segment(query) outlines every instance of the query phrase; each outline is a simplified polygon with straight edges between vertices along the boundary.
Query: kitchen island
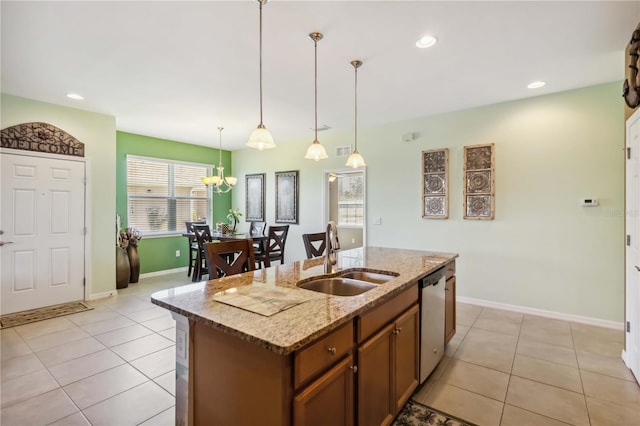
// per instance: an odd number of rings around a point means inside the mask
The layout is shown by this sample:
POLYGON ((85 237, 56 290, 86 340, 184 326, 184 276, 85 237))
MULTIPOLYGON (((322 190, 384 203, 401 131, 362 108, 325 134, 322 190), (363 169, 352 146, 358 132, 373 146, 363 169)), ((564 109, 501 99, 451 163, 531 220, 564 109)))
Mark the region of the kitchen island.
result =
POLYGON ((158 292, 152 295, 152 302, 171 311, 177 320, 176 343, 176 424, 256 424, 267 425, 308 424, 312 418, 319 424, 341 418, 339 423, 350 424, 356 419, 362 424, 371 423, 363 420, 381 404, 354 400, 354 388, 359 389, 358 400, 366 394, 365 389, 378 389, 377 382, 389 382, 389 413, 372 418, 390 421, 397 412, 393 405, 403 404, 417 385, 419 316, 417 306, 419 300, 418 279, 446 265, 454 265, 456 254, 372 247, 339 252, 334 271, 361 270, 393 274, 388 281, 356 296, 336 296, 299 288, 296 284, 324 274, 323 258, 310 259, 158 292), (366 366, 369 353, 376 357, 387 354, 389 367, 385 370, 374 361, 375 371, 366 366), (373 407, 365 410, 364 403, 373 407))

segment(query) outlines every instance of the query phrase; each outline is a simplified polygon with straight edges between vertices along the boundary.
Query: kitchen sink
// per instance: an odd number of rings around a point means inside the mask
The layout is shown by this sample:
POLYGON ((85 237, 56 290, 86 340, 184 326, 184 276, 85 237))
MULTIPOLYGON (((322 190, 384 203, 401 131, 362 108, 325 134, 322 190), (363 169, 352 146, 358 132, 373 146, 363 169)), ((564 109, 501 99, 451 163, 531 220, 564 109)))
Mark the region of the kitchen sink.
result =
POLYGON ((341 296, 352 296, 361 294, 371 289, 376 287, 376 285, 368 282, 344 277, 335 277, 333 278, 320 278, 298 284, 298 287, 327 294, 341 296))
POLYGON ((327 276, 320 276, 303 281, 298 283, 297 286, 304 289, 320 292, 327 294, 341 296, 355 296, 363 293, 398 276, 398 274, 390 272, 377 272, 362 270, 346 270, 327 276))
POLYGON ((380 284, 384 283, 396 277, 395 275, 385 274, 373 272, 358 270, 360 271, 350 271, 343 273, 339 275, 340 277, 369 282, 369 283, 380 284))

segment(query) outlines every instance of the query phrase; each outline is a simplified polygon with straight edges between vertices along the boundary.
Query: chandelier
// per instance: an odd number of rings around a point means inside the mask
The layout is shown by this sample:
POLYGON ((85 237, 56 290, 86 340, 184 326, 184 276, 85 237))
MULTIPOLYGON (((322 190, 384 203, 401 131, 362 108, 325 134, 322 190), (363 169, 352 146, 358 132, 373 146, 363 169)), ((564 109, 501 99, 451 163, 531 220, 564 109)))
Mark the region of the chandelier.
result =
POLYGON ((363 158, 357 149, 357 73, 358 69, 362 64, 362 62, 358 60, 355 60, 350 62, 355 71, 355 135, 355 145, 354 150, 347 160, 346 165, 355 168, 362 167, 366 165, 363 158))
POLYGON ((318 129, 317 118, 317 45, 318 41, 322 39, 323 35, 317 32, 314 32, 308 35, 314 41, 315 57, 315 63, 314 67, 315 71, 315 104, 314 108, 315 114, 315 122, 314 126, 315 136, 313 143, 309 146, 304 158, 313 160, 317 161, 328 158, 325 148, 319 143, 317 136, 318 129))
POLYGON ((218 127, 219 133, 219 163, 217 169, 217 175, 200 178, 207 187, 211 186, 214 193, 220 194, 229 192, 236 184, 238 180, 236 177, 230 177, 232 176, 224 177, 224 168, 222 165, 221 157, 222 147, 222 139, 221 135, 222 133, 223 127, 218 127))
POLYGON ((262 91, 262 6, 268 2, 268 0, 256 0, 259 4, 259 76, 260 85, 259 83, 260 91, 259 101, 260 115, 260 122, 256 129, 252 132, 246 145, 261 151, 265 149, 271 149, 276 147, 272 136, 263 123, 262 91))

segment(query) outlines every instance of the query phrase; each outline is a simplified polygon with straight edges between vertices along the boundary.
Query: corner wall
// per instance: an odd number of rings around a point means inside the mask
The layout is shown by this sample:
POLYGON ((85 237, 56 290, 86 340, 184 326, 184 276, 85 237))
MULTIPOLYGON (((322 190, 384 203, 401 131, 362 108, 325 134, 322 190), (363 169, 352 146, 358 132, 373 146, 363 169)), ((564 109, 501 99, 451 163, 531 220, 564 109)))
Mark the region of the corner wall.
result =
POLYGON ((90 216, 88 226, 91 238, 88 252, 91 257, 91 271, 87 276, 90 294, 98 294, 115 290, 115 181, 114 177, 115 165, 115 121, 114 117, 41 102, 9 95, 2 93, 1 98, 1 127, 5 128, 14 125, 27 122, 43 122, 51 124, 66 131, 85 144, 85 157, 89 160, 88 175, 89 185, 86 190, 90 195, 90 216))
MULTIPOLYGON (((624 203, 624 152, 623 103, 620 97, 621 81, 586 88, 395 123, 359 130, 359 149, 367 164, 367 244, 371 246, 400 247, 460 253, 457 268, 457 291, 459 296, 620 322, 623 318, 624 203), (495 142, 496 158, 496 219, 492 221, 462 220, 462 162, 464 146, 495 142), (450 219, 430 220, 421 218, 421 150, 450 148, 450 219), (584 197, 598 197, 599 207, 582 207, 579 200, 584 197), (420 136, 410 143, 401 142, 401 134, 416 132, 420 136), (373 225, 376 215, 382 219, 382 225, 373 225)), ((244 206, 244 174, 266 172, 266 218, 269 225, 274 223, 274 171, 300 170, 300 225, 292 225, 288 239, 286 262, 305 258, 301 234, 324 229, 322 221, 323 197, 323 170, 343 167, 347 157, 335 158, 335 148, 352 142, 352 130, 323 132, 320 138, 331 158, 318 163, 302 158, 311 139, 280 143, 274 151, 241 150, 233 153, 234 170, 240 184, 233 192, 233 206, 244 206)))

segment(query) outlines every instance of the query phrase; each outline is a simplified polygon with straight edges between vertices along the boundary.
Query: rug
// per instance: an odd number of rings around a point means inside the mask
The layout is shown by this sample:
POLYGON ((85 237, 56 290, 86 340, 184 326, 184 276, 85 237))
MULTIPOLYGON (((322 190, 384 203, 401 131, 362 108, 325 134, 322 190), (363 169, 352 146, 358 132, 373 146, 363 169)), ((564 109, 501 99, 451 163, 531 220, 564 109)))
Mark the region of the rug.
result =
POLYGON ((469 423, 444 413, 434 410, 431 408, 412 400, 409 400, 398 415, 392 426, 417 426, 424 425, 447 426, 475 426, 471 423, 469 423))
POLYGON ((56 305, 4 315, 0 317, 0 328, 3 329, 62 316, 81 312, 94 309, 93 307, 83 302, 72 302, 56 305))

